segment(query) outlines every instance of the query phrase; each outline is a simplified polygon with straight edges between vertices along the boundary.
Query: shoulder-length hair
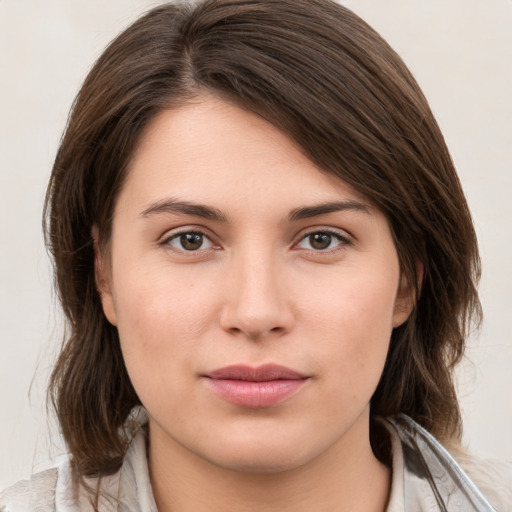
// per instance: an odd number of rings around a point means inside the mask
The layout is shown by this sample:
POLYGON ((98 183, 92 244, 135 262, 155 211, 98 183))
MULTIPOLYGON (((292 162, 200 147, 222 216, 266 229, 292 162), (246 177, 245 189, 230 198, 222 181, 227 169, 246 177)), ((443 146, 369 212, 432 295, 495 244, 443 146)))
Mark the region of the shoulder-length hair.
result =
MULTIPOLYGON (((461 419, 453 381, 453 368, 462 356, 472 317, 479 320, 481 312, 476 287, 480 269, 477 243, 468 207, 445 142, 424 96, 403 62, 380 36, 352 12, 330 0, 205 0, 193 3, 168 4, 152 9, 111 42, 89 73, 75 101, 56 159, 48 188, 45 209, 46 241, 54 260, 57 291, 70 327, 51 379, 49 393, 79 476, 110 474, 119 468, 131 433, 125 428, 130 411, 140 402, 125 369, 116 328, 104 317, 95 282, 92 225, 99 227, 101 250, 107 249, 115 203, 126 176, 126 169, 144 129, 159 111, 180 105, 205 91, 262 116, 295 140, 313 162, 363 193, 385 213, 390 224, 403 275, 416 286, 416 307, 406 323, 394 330, 383 375, 371 401, 371 418, 406 413, 447 444, 461 439, 461 419), (423 276, 420 284, 418 261, 423 265, 423 276)), ((371 440, 377 455, 381 446, 376 421, 371 424, 371 440)))

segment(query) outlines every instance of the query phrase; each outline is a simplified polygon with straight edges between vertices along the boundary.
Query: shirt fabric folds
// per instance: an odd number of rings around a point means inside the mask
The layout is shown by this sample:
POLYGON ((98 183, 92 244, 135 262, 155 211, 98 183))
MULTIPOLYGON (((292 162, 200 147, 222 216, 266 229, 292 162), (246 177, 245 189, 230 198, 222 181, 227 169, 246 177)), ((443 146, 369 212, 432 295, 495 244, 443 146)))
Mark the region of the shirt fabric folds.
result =
MULTIPOLYGON (((390 434, 392 449, 392 485, 387 512, 512 512, 512 466, 505 463, 493 463, 483 462, 467 456, 458 457, 458 462, 426 431, 405 415, 400 415, 383 421, 390 434)), ((69 458, 65 458, 57 467, 35 475, 28 481, 22 481, 0 494, 0 508, 5 512, 94 512, 95 508, 101 512, 158 512, 152 490, 148 470, 145 429, 139 428, 131 443, 120 470, 111 476, 86 480, 92 489, 100 488, 98 503, 94 507, 87 492, 73 477, 69 458)))

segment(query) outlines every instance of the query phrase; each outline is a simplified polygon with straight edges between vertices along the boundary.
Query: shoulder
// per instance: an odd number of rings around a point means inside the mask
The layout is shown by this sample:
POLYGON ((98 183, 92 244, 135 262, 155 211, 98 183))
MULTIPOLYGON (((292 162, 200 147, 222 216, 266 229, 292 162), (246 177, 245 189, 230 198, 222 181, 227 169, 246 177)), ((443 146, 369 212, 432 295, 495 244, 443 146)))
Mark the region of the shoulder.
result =
POLYGON ((386 420, 386 425, 391 436, 393 460, 393 478, 391 498, 389 511, 404 511, 404 505, 417 511, 462 509, 466 512, 479 512, 488 511, 507 512, 512 510, 512 466, 505 462, 484 460, 471 456, 459 449, 447 451, 435 438, 410 418, 402 414, 386 420))
POLYGON ((62 457, 55 468, 34 475, 28 480, 20 482, 0 493, 0 512, 52 512, 57 511, 78 512, 92 512, 99 510, 106 512, 115 512, 122 510, 153 512, 157 511, 149 478, 144 432, 140 431, 132 441, 120 470, 112 474, 99 477, 87 477, 80 481, 75 476, 68 456, 62 457))
POLYGON ((76 512, 93 512, 98 509, 107 512, 117 511, 117 502, 119 482, 119 472, 108 476, 97 478, 86 478, 82 481, 87 485, 83 486, 75 476, 67 456, 57 467, 34 475, 29 480, 21 481, 4 491, 0 495, 0 512, 53 512, 57 511, 76 512), (98 501, 95 500, 96 489, 99 493, 98 501))
POLYGON ((134 435, 120 469, 115 473, 98 477, 87 477, 80 481, 76 477, 71 464, 70 455, 63 455, 58 458, 56 467, 34 475, 28 480, 22 481, 0 493, 0 512, 53 512, 57 510, 71 512, 93 512, 98 509, 107 512, 116 512, 119 508, 119 503, 123 504, 122 510, 153 512, 157 511, 152 493, 147 462, 145 425, 147 421, 147 414, 142 410, 134 410, 133 414, 138 426, 134 430, 134 435))
POLYGON ((506 462, 498 460, 481 459, 462 453, 454 453, 454 457, 467 474, 498 512, 512 510, 512 462, 506 462))
POLYGON ((0 509, 3 512, 32 512, 35 510, 42 512, 53 512, 55 509, 55 493, 58 474, 58 470, 53 468, 34 475, 28 480, 21 481, 11 487, 0 493, 0 509))

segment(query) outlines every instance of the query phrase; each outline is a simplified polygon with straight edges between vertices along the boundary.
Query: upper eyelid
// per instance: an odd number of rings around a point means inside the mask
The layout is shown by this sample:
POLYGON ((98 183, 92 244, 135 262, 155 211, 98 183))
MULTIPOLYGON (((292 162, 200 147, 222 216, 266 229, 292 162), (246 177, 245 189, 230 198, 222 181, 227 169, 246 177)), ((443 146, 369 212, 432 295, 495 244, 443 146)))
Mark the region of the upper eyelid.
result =
POLYGON ((298 242, 299 241, 312 234, 317 233, 328 233, 350 241, 355 240, 355 238, 350 232, 345 229, 323 226, 317 226, 315 227, 305 228, 298 233, 295 238, 298 242))
POLYGON ((213 235, 206 228, 202 227, 189 227, 185 226, 183 227, 179 227, 166 230, 157 240, 162 243, 177 236, 188 233, 195 233, 200 234, 204 236, 213 242, 213 235))
MULTIPOLYGON (((328 233, 350 242, 354 241, 355 237, 345 229, 337 228, 329 226, 315 226, 303 229, 293 237, 292 245, 295 245, 307 237, 315 233, 328 233)), ((206 227, 200 226, 182 226, 167 230, 159 237, 159 243, 164 243, 182 234, 189 233, 197 233, 202 235, 209 239, 213 243, 219 243, 214 240, 218 238, 209 231, 206 227)))
POLYGON ((171 250, 177 255, 180 254, 181 256, 189 258, 207 254, 211 251, 218 250, 218 244, 213 240, 211 236, 206 233, 202 230, 194 229, 181 229, 177 228, 178 230, 174 232, 167 231, 158 241, 158 246, 171 250), (174 247, 171 242, 178 239, 181 235, 190 233, 199 234, 209 241, 210 247, 203 248, 201 247, 196 250, 191 250, 189 251, 183 248, 174 247))
POLYGON ((339 252, 341 250, 345 249, 349 246, 353 246, 357 239, 349 232, 345 229, 332 227, 333 226, 315 226, 313 227, 305 228, 295 237, 291 249, 298 251, 304 251, 308 253, 325 256, 339 252), (339 244, 334 248, 320 250, 312 248, 306 248, 298 247, 302 242, 315 233, 325 233, 337 238, 339 244))

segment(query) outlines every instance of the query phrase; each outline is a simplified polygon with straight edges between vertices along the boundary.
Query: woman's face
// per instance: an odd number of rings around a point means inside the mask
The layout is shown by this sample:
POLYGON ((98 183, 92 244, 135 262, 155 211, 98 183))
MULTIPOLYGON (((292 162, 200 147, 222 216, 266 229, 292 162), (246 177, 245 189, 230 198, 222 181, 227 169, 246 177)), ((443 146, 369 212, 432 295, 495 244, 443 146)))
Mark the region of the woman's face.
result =
POLYGON ((239 470, 269 471, 299 467, 326 453, 368 441, 368 404, 381 376, 392 329, 406 320, 412 301, 400 277, 399 263, 388 224, 384 214, 344 182, 319 170, 282 132, 258 116, 207 95, 179 109, 161 112, 148 128, 133 159, 115 210, 108 262, 97 261, 97 277, 106 316, 118 328, 124 360, 133 385, 150 416, 151 443, 172 450, 172 446, 219 466, 239 470))

